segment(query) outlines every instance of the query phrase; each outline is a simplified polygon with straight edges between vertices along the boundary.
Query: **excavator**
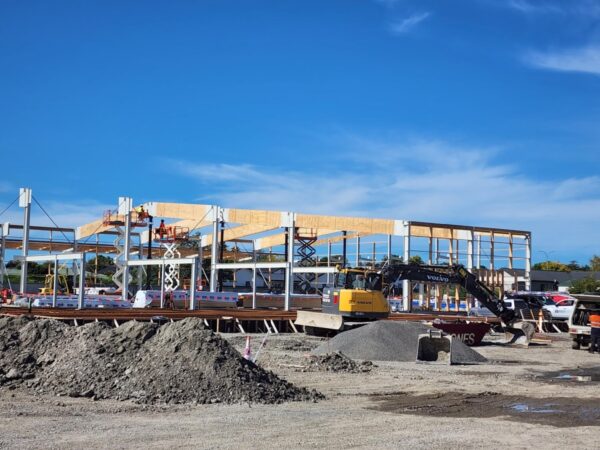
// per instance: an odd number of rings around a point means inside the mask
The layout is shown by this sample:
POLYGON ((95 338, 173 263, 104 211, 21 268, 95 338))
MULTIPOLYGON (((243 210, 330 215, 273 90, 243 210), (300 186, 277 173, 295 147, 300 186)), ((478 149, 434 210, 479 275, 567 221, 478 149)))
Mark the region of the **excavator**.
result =
POLYGON ((510 343, 520 345, 528 345, 535 331, 533 325, 523 321, 517 316, 515 311, 506 307, 503 301, 495 296, 494 292, 481 282, 462 265, 442 266, 395 263, 386 265, 381 270, 349 269, 342 269, 338 272, 333 285, 325 288, 323 292, 321 312, 304 311, 298 310, 295 324, 304 326, 308 332, 322 330, 343 331, 347 326, 346 322, 350 322, 374 320, 388 317, 390 312, 387 296, 390 290, 403 280, 433 283, 455 284, 461 286, 500 319, 506 332, 512 335, 510 343))

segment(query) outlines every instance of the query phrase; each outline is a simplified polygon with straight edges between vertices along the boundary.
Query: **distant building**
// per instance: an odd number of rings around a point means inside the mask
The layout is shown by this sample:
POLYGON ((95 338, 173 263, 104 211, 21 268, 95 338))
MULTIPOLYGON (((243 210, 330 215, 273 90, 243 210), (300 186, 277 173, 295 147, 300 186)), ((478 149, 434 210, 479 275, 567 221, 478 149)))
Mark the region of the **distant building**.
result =
POLYGON ((568 272, 554 271, 532 270, 531 273, 531 291, 552 291, 554 290, 567 291, 570 286, 572 281, 575 281, 590 277, 600 281, 600 272, 584 271, 572 271, 568 272))

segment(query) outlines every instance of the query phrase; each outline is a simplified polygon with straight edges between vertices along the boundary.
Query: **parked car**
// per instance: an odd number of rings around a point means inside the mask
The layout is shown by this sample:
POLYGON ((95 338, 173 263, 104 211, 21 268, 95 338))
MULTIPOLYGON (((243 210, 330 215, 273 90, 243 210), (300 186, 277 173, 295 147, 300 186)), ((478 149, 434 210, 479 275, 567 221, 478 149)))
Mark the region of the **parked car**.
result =
POLYGON ((575 349, 579 349, 583 346, 589 346, 591 329, 589 322, 589 316, 593 314, 600 314, 600 295, 576 294, 578 295, 574 295, 575 299, 572 313, 568 320, 569 333, 573 341, 572 348, 575 349))
POLYGON ((553 314, 544 307, 550 304, 554 305, 555 304, 548 299, 529 293, 527 295, 523 294, 512 296, 503 300, 507 308, 515 310, 518 316, 528 318, 537 319, 541 310, 545 320, 551 320, 553 314))
POLYGON ((470 308, 468 315, 478 317, 496 317, 496 315, 491 311, 487 308, 483 306, 475 306, 470 308))
POLYGON ((556 296, 550 295, 550 297, 554 299, 555 305, 547 305, 543 308, 547 310, 552 314, 552 318, 556 320, 568 320, 574 310, 574 306, 576 299, 568 295, 561 294, 556 296))

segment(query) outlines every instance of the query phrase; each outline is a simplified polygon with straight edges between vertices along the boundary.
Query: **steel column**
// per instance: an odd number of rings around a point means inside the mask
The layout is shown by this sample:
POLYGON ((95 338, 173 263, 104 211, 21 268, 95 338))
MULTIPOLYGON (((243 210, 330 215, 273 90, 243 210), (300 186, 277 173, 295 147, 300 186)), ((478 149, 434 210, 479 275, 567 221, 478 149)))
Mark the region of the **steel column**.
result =
POLYGON ((256 309, 256 279, 257 281, 256 274, 257 269, 255 264, 252 270, 252 309, 256 309))
POLYGON ((190 290, 190 310, 196 309, 196 301, 195 297, 196 289, 196 282, 198 261, 196 257, 191 265, 191 269, 190 290))
MULTIPOLYGON (((130 255, 131 227, 131 208, 129 203, 127 206, 127 212, 125 215, 125 238, 124 247, 125 247, 123 256, 124 260, 123 280, 122 295, 122 299, 127 302, 129 294, 129 273, 130 269, 128 264, 130 255)), ((130 203, 132 199, 128 199, 130 203)))
POLYGON ((294 282, 293 268, 294 254, 294 239, 295 221, 293 221, 292 226, 287 228, 288 235, 289 237, 288 242, 288 246, 286 250, 287 256, 287 262, 285 278, 285 306, 284 308, 287 312, 290 308, 290 304, 291 296, 293 294, 294 282))
POLYGON ((360 260, 361 240, 359 234, 356 238, 356 251, 355 266, 358 267, 360 266, 360 260))
POLYGON ((52 307, 56 307, 57 294, 58 288, 58 258, 54 258, 54 273, 53 286, 52 303, 52 307))
POLYGON ((78 305, 78 309, 84 309, 85 287, 85 266, 86 256, 85 252, 82 252, 81 264, 80 268, 79 283, 78 305))
MULTIPOLYGON (((403 292, 403 311, 412 311, 411 290, 411 282, 408 280, 402 280, 403 292)), ((404 242, 403 249, 403 259, 405 263, 408 263, 410 256, 410 229, 408 225, 408 231, 403 238, 404 242)))
POLYGON ((160 285, 160 305, 161 309, 164 308, 165 294, 164 277, 165 279, 165 266, 163 263, 160 268, 160 281, 159 279, 160 285))
MULTIPOLYGON (((20 188, 19 205, 20 207, 24 208, 23 242, 22 246, 23 248, 22 253, 25 258, 28 256, 29 248, 29 238, 30 216, 32 193, 31 189, 27 188, 20 188)), ((20 292, 25 294, 27 289, 28 267, 28 262, 24 259, 21 264, 20 292)))
POLYGON ((1 233, 0 242, 0 287, 4 287, 5 266, 5 250, 6 240, 3 229, 0 229, 0 235, 1 233))
POLYGON ((218 207, 214 207, 213 228, 212 234, 211 259, 210 289, 211 292, 216 292, 217 288, 218 280, 218 269, 217 269, 219 250, 219 230, 220 224, 219 220, 218 207))
POLYGON ((525 248, 525 289, 530 291, 531 287, 531 279, 530 275, 531 269, 531 258, 532 240, 531 235, 527 235, 525 239, 526 243, 525 248))

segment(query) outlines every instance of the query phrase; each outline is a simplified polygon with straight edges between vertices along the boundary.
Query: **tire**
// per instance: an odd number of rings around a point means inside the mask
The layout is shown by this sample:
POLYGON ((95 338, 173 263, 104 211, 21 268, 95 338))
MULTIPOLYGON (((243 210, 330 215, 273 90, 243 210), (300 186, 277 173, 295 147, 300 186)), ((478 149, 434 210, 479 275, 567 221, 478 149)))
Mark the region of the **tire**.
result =
POLYGON ((574 339, 572 343, 572 349, 577 350, 579 350, 581 348, 581 344, 579 340, 575 339, 574 339))

